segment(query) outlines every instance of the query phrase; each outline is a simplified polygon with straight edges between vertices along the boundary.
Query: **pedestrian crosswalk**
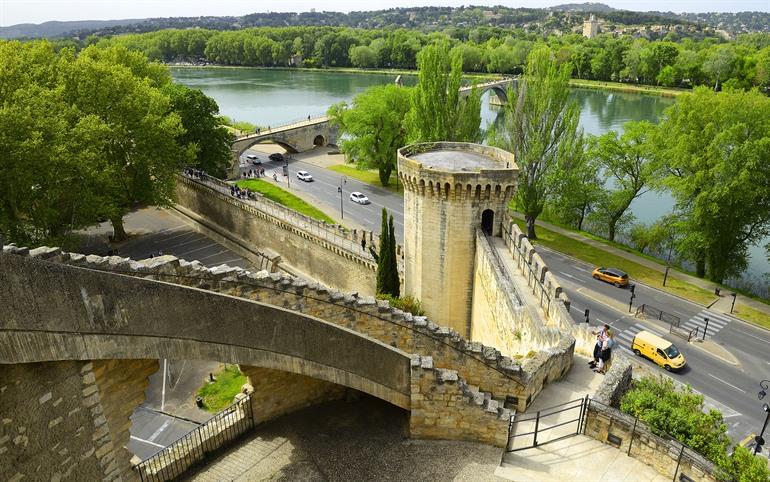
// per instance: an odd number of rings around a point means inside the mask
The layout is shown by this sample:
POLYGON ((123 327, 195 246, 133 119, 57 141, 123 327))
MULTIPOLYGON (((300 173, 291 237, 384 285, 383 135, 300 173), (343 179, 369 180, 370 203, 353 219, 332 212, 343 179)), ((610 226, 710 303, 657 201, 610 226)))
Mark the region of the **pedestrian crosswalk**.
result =
POLYGON ((708 319, 708 325, 706 333, 706 340, 712 337, 731 322, 729 317, 705 309, 692 317, 686 322, 682 323, 680 326, 685 329, 690 330, 698 329, 698 338, 703 338, 704 329, 706 329, 706 319, 708 319))
POLYGON ((631 348, 633 340, 637 333, 644 330, 655 334, 662 337, 662 334, 646 326, 636 323, 627 329, 615 333, 615 339, 619 348, 624 349, 629 352, 633 352, 631 348))

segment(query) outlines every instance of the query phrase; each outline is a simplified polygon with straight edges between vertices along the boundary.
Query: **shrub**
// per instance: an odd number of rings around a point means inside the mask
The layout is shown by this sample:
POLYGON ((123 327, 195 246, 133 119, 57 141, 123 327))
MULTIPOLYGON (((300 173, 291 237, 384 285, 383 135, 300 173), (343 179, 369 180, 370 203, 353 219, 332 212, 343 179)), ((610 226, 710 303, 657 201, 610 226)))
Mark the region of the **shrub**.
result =
POLYGON ((412 314, 416 316, 423 316, 425 313, 421 306, 421 302, 415 298, 410 296, 401 297, 397 298, 390 295, 382 294, 378 294, 377 298, 389 301, 390 306, 412 314))

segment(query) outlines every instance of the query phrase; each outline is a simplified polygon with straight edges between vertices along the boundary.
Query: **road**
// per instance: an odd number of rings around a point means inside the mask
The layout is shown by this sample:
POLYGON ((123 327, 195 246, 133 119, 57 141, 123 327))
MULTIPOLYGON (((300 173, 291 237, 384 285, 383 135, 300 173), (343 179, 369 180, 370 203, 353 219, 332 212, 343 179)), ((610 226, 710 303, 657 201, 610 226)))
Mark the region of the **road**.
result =
POLYGON ((657 373, 666 373, 649 360, 635 357, 629 348, 635 333, 643 329, 655 332, 674 342, 687 359, 688 365, 684 372, 669 375, 674 379, 687 384, 710 399, 710 404, 723 412, 731 437, 735 440, 760 429, 764 418, 762 403, 757 398, 758 382, 770 375, 770 334, 737 319, 711 312, 698 305, 641 284, 636 285, 633 312, 644 302, 678 316, 682 326, 692 327, 699 326, 702 333, 704 315, 710 318, 706 339, 728 350, 740 362, 737 366, 723 361, 707 351, 703 345, 685 340, 669 333, 668 325, 660 321, 637 318, 627 311, 631 292, 594 279, 590 275, 593 267, 551 250, 537 247, 545 262, 559 280, 572 301, 571 314, 576 321, 583 322, 585 309, 590 309, 590 325, 609 324, 615 330, 620 349, 657 373))
MULTIPOLYGON (((705 339, 727 349, 739 361, 738 366, 727 363, 707 351, 708 344, 690 343, 669 333, 668 326, 660 322, 643 320, 628 313, 630 292, 592 279, 590 273, 593 267, 544 248, 537 247, 546 263, 562 284, 573 303, 571 313, 576 322, 583 322, 585 308, 590 309, 592 325, 608 323, 615 328, 622 350, 631 355, 630 344, 634 334, 642 329, 652 330, 675 342, 688 360, 688 366, 682 373, 669 375, 674 379, 690 385, 697 391, 705 395, 709 404, 723 412, 731 436, 736 439, 760 429, 764 418, 762 403, 757 398, 760 380, 770 378, 770 333, 728 316, 708 311, 703 307, 658 290, 638 284, 635 291, 634 309, 641 304, 648 304, 679 317, 683 328, 691 329, 698 328, 699 337, 703 335, 706 316, 710 319, 705 339)), ((393 215, 399 240, 403 240, 403 199, 399 194, 349 178, 343 185, 344 218, 379 233, 381 207, 386 207, 393 215), (362 191, 372 200, 372 205, 361 206, 348 201, 350 191, 362 191)), ((303 161, 299 159, 289 161, 290 185, 292 189, 310 196, 329 207, 339 206, 340 197, 337 191, 342 175, 303 161), (316 180, 311 183, 305 183, 296 179, 296 170, 307 170, 316 180)), ((269 177, 274 171, 285 186, 280 163, 269 161, 265 153, 263 164, 269 177)), ((664 371, 647 360, 638 359, 656 373, 667 375, 664 371)))
MULTIPOLYGON (((302 160, 302 154, 296 154, 289 161, 289 179, 283 176, 282 170, 283 162, 270 161, 266 152, 252 150, 247 153, 257 155, 260 159, 266 175, 265 180, 273 182, 272 174, 276 173, 280 186, 294 192, 298 191, 319 201, 322 209, 339 217, 342 212, 342 223, 349 219, 365 229, 379 233, 381 224, 381 211, 384 206, 394 217, 394 224, 399 241, 403 241, 403 198, 394 192, 359 181, 302 160), (370 200, 372 204, 360 205, 349 200, 350 193, 356 191, 364 193, 370 200), (315 179, 311 182, 300 181, 296 176, 298 170, 309 171, 315 179), (341 185, 342 195, 337 191, 341 185)), ((247 163, 244 154, 241 165, 242 172, 252 169, 256 166, 247 163)))

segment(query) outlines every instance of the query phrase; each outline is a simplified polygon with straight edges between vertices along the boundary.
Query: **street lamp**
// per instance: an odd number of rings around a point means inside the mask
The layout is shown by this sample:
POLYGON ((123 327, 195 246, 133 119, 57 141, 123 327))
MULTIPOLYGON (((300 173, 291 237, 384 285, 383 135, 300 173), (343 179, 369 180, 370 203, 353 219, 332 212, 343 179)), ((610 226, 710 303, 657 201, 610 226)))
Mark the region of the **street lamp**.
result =
POLYGON ((756 455, 764 444, 764 440, 763 437, 765 429, 767 428, 768 422, 770 419, 770 406, 766 403, 763 404, 763 409, 767 414, 761 431, 759 435, 755 438, 755 442, 754 455, 756 455))
POLYGON ((344 219, 343 198, 343 185, 346 184, 346 178, 347 177, 343 176, 340 179, 340 184, 338 187, 338 192, 340 196, 340 207, 341 219, 344 219))

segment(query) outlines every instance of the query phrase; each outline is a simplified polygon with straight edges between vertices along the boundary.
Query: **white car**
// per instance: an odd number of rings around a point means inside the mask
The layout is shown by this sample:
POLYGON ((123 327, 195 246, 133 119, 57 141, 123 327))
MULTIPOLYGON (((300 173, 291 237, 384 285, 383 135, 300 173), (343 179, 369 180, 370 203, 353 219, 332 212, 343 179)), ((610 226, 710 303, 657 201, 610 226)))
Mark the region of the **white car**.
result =
POLYGON ((302 171, 297 171, 296 175, 298 179, 306 182, 310 182, 314 181, 312 176, 309 172, 300 170, 302 171))
POLYGON ((350 200, 357 203, 364 205, 368 204, 371 202, 370 201, 367 196, 366 197, 363 193, 357 192, 352 192, 350 195, 350 200))
POLYGON ((258 156, 253 154, 248 154, 247 156, 246 154, 246 159, 254 164, 261 164, 261 161, 260 161, 258 156))

